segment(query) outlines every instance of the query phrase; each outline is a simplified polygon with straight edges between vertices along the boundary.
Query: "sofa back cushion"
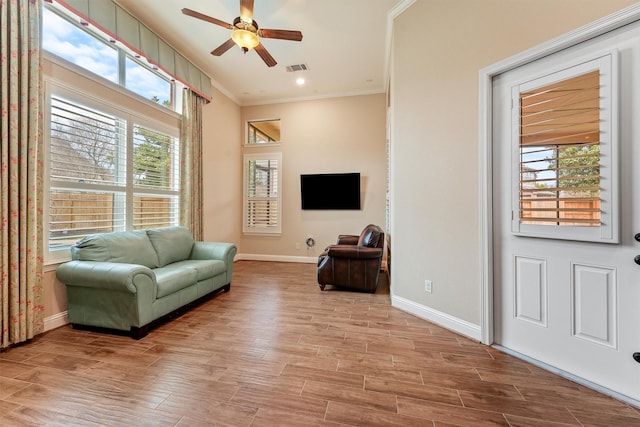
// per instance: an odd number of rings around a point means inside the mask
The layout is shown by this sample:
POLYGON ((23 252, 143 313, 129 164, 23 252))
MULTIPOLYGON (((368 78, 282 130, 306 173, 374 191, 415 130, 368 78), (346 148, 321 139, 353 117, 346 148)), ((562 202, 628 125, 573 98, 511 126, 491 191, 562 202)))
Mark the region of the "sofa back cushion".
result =
POLYGON ((374 224, 370 224, 364 228, 359 237, 357 245, 366 247, 375 248, 379 248, 383 247, 384 241, 384 233, 380 227, 374 224))
POLYGON ((190 230, 185 227, 177 226, 172 227, 166 227, 146 230, 149 238, 157 254, 159 266, 162 267, 171 263, 189 259, 195 241, 190 230))
POLYGON ((154 249, 144 229, 134 231, 105 233, 85 237, 79 241, 71 248, 72 258, 76 260, 126 263, 137 264, 152 268, 159 267, 158 258, 154 249))

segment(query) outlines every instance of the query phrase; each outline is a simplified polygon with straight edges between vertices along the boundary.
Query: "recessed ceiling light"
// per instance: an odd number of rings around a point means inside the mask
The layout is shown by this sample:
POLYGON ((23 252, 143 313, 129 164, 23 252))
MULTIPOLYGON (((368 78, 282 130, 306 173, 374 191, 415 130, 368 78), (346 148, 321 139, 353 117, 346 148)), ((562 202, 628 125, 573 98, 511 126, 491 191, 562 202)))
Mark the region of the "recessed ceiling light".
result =
POLYGON ((301 77, 300 77, 296 79, 296 84, 299 86, 303 86, 305 83, 305 79, 301 77))

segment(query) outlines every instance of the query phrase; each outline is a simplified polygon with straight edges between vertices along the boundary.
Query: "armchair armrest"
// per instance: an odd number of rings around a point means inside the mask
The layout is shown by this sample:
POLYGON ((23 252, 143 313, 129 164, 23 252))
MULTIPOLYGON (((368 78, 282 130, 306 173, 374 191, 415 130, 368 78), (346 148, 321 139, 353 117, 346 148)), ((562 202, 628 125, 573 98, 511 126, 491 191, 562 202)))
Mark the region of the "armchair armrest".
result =
POLYGON ((338 237, 337 244, 340 245, 355 245, 358 243, 359 237, 358 235, 339 235, 338 237))
POLYGON ((70 261, 59 266, 56 270, 56 275, 59 280, 65 284, 71 286, 77 286, 118 291, 125 291, 133 294, 141 293, 143 287, 146 291, 150 291, 155 299, 155 284, 156 280, 155 275, 152 270, 147 267, 135 264, 104 262, 84 261, 70 261))
POLYGON ((382 255, 382 248, 373 248, 351 245, 332 245, 327 248, 327 255, 331 257, 340 258, 363 259, 371 259, 380 258, 382 255))

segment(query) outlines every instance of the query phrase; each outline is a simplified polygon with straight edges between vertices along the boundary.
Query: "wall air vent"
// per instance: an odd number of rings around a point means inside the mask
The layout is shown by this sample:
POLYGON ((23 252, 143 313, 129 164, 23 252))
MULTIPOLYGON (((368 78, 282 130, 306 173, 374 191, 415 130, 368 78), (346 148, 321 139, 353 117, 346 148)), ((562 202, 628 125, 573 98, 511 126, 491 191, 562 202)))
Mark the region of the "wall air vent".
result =
POLYGON ((305 64, 296 64, 294 65, 290 65, 286 67, 286 71, 289 72, 304 71, 308 70, 308 66, 305 64))

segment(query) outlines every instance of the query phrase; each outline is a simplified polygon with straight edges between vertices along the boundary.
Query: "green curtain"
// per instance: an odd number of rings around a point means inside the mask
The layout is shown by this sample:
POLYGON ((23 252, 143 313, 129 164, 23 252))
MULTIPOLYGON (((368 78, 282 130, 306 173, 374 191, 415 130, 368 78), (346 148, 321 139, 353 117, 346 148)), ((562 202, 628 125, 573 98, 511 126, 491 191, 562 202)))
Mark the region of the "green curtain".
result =
POLYGON ((43 263, 42 232, 43 190, 42 186, 43 168, 42 115, 39 28, 40 10, 39 0, 3 0, 0 15, 0 72, 1 82, 0 97, 1 107, 0 222, 0 245, 2 252, 0 263, 0 304, 1 309, 0 328, 0 349, 27 340, 43 331, 42 276, 43 263))
POLYGON ((180 223, 191 230, 196 240, 203 240, 203 229, 202 206, 203 201, 202 190, 202 108, 206 100, 191 90, 184 90, 183 95, 183 111, 181 133, 181 202, 180 223))

